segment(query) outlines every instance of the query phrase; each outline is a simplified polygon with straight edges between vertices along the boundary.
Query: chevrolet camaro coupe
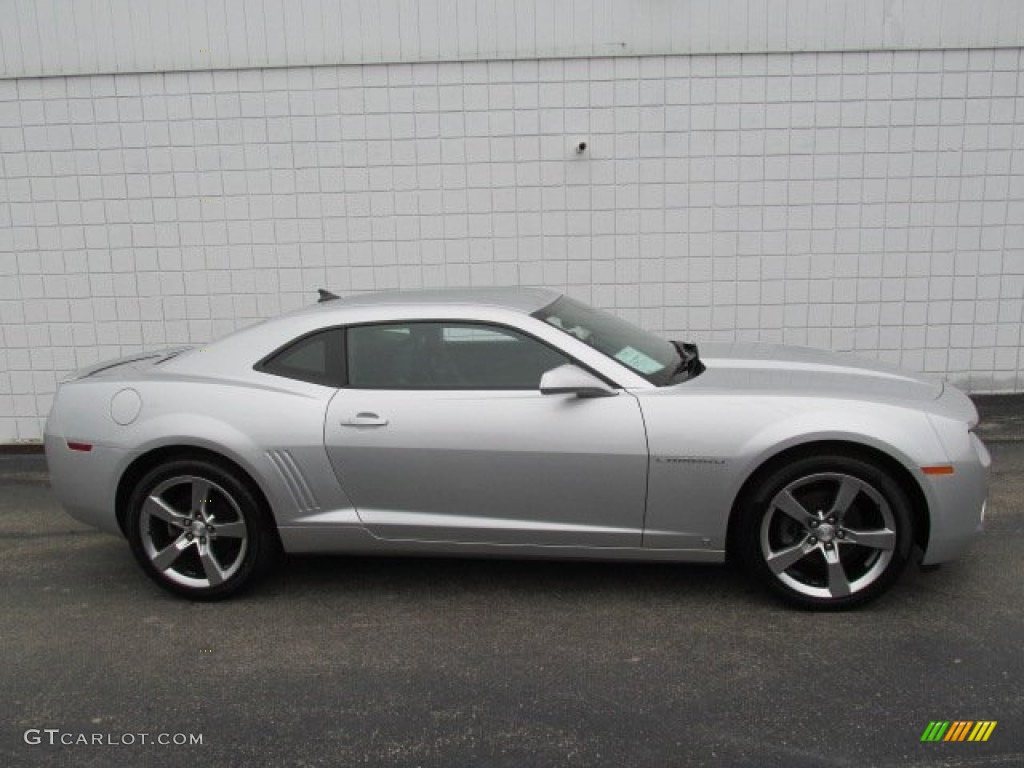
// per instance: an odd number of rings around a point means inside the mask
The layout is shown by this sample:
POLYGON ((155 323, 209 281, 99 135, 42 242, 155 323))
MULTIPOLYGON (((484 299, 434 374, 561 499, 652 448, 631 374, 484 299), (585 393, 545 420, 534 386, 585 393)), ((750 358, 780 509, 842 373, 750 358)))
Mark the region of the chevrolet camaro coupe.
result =
POLYGON ((958 389, 872 361, 811 349, 761 344, 694 344, 666 340, 557 292, 529 287, 365 294, 342 299, 322 290, 319 304, 246 328, 207 346, 135 355, 81 370, 60 385, 45 427, 45 445, 54 491, 71 516, 126 538, 142 569, 159 585, 185 598, 214 599, 232 595, 264 573, 280 553, 401 554, 691 562, 739 561, 756 580, 799 606, 831 610, 861 604, 889 589, 912 556, 927 566, 957 557, 969 546, 984 517, 990 457, 974 431, 978 412, 958 389))

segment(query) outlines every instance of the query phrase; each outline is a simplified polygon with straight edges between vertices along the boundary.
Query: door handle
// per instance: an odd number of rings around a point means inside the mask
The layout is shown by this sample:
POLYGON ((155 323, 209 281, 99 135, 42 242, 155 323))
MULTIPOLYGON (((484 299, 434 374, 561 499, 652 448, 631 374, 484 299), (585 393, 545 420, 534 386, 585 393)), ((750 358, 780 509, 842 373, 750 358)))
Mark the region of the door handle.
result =
POLYGON ((364 427, 370 427, 385 426, 389 423, 387 419, 379 416, 378 414, 370 412, 361 412, 353 416, 340 421, 342 426, 364 427))

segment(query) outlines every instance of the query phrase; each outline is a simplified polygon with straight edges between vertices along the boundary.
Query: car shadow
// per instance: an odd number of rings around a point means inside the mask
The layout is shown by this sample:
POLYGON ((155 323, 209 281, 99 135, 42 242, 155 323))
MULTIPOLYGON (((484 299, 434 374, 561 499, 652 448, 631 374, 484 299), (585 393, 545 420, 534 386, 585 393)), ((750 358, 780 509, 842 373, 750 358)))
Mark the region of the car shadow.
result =
POLYGON ((662 563, 567 561, 481 558, 293 555, 287 557, 254 592, 259 593, 301 592, 307 589, 342 590, 349 595, 380 595, 382 591, 413 597, 419 595, 437 598, 445 595, 512 598, 548 594, 603 595, 621 598, 678 598, 682 596, 707 601, 759 592, 746 581, 739 569, 729 566, 662 563))

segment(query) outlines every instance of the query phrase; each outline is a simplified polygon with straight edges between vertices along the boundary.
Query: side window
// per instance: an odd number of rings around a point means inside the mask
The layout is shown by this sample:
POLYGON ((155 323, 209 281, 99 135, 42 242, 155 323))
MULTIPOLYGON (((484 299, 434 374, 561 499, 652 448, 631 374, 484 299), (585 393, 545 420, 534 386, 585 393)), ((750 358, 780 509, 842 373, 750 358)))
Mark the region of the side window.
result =
POLYGON ((511 329, 497 326, 452 321, 448 322, 416 322, 350 327, 347 333, 347 364, 349 387, 377 389, 537 389, 542 373, 570 361, 564 355, 534 339, 511 329))
POLYGON ((289 344, 256 366, 256 369, 266 373, 327 386, 344 386, 344 329, 332 328, 303 337, 289 344))

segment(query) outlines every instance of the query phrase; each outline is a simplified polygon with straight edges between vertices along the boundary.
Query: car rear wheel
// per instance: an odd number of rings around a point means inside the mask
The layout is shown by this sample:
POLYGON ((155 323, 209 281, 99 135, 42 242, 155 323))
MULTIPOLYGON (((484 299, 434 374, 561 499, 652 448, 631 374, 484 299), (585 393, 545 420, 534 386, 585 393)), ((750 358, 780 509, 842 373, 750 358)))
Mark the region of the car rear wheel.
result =
POLYGON ((910 505, 905 493, 887 472, 870 461, 842 455, 801 458, 770 473, 757 486, 740 512, 739 547, 742 560, 754 577, 793 604, 818 609, 840 609, 862 604, 879 596, 891 586, 909 560, 912 541, 910 505))
POLYGON ((209 461, 182 459, 154 468, 139 481, 130 497, 126 528, 132 551, 146 573, 160 586, 176 594, 199 600, 212 600, 226 597, 240 591, 270 566, 276 553, 276 541, 261 503, 242 478, 233 471, 209 461))

